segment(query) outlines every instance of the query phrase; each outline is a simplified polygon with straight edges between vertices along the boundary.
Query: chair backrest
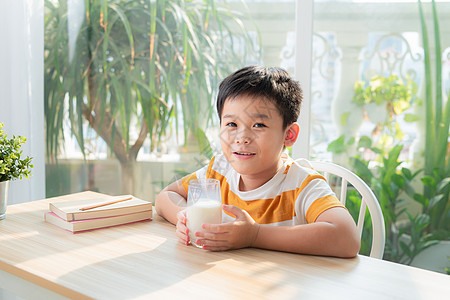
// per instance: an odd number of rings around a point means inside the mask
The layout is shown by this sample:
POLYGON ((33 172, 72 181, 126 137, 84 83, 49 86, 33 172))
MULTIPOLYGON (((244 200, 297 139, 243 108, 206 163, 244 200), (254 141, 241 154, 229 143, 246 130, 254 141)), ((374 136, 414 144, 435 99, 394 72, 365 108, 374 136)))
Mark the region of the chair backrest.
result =
MULTIPOLYGON (((313 169, 323 174, 327 181, 329 181, 331 175, 342 178, 341 179, 340 195, 336 195, 345 206, 348 184, 351 184, 358 192, 361 195, 362 199, 357 222, 357 229, 359 235, 361 238, 366 210, 368 208, 372 222, 372 227, 373 233, 372 244, 370 253, 370 257, 381 259, 383 257, 385 242, 385 226, 382 211, 376 197, 373 192, 363 180, 351 171, 343 167, 330 162, 314 161, 307 161, 313 169)), ((295 161, 300 163, 300 160, 295 161)))

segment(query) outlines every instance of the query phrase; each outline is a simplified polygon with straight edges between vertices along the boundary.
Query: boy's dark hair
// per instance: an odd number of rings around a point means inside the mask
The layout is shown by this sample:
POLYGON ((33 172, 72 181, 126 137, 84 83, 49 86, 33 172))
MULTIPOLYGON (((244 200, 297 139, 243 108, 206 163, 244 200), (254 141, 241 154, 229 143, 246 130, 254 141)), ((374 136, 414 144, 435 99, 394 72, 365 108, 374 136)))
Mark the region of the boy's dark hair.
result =
POLYGON ((261 97, 273 103, 277 108, 283 119, 283 128, 285 128, 290 124, 297 121, 300 111, 301 103, 303 98, 301 88, 299 83, 291 78, 288 72, 280 68, 274 67, 252 66, 248 66, 238 70, 227 77, 220 83, 217 99, 217 110, 221 122, 222 111, 226 100, 235 98, 239 96, 261 97))

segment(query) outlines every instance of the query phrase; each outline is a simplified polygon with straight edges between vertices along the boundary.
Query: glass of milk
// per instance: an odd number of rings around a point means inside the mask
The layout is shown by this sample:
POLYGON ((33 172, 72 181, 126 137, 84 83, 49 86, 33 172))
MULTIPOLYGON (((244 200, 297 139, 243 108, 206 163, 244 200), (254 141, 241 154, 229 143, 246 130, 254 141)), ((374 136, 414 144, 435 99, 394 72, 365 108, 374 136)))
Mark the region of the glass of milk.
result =
POLYGON ((213 179, 194 179, 189 181, 187 201, 187 211, 186 209, 187 220, 186 224, 189 230, 189 237, 192 244, 200 248, 202 246, 196 244, 195 232, 202 230, 202 224, 218 224, 222 223, 222 216, 221 199, 220 184, 219 180, 213 179))

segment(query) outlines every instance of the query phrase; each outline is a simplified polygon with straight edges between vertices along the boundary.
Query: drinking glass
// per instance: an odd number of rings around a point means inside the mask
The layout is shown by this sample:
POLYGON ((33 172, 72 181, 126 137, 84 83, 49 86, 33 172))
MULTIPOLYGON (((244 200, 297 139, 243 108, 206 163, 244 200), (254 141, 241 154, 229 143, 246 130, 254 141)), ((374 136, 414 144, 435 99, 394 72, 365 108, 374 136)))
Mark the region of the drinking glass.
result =
POLYGON ((202 246, 195 243, 196 239, 195 232, 202 231, 202 224, 218 224, 222 223, 222 214, 221 201, 220 184, 219 180, 213 179, 194 179, 189 181, 187 201, 187 210, 186 214, 187 218, 186 224, 189 231, 189 236, 191 243, 197 247, 201 248, 202 246))

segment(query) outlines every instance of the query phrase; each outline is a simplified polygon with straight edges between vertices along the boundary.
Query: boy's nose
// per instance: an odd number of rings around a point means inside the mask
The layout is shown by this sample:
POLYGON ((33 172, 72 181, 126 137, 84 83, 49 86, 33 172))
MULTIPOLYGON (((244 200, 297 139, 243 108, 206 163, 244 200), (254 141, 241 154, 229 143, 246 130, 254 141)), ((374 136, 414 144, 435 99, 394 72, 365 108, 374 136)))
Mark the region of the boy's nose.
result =
POLYGON ((247 139, 243 138, 241 139, 237 139, 236 142, 238 144, 249 144, 249 141, 247 139))
POLYGON ((235 142, 238 144, 249 144, 251 140, 251 138, 247 135, 241 134, 237 136, 236 137, 235 142))

